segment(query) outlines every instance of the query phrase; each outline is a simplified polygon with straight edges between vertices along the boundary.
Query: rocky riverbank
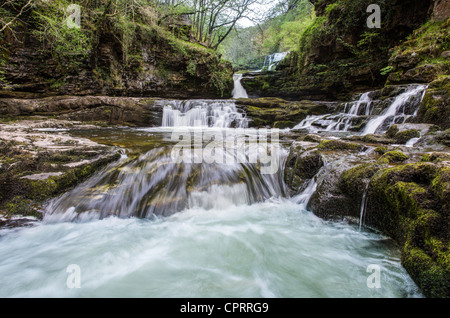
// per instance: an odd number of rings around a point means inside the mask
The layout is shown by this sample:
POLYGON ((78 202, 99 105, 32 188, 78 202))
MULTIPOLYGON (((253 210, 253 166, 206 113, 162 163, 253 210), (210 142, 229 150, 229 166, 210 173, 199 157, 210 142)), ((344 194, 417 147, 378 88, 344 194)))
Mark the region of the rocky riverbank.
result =
POLYGON ((12 227, 20 225, 25 225, 41 218, 42 205, 49 199, 61 194, 86 179, 102 167, 119 158, 120 153, 118 148, 102 145, 85 138, 73 137, 66 133, 67 129, 91 129, 97 127, 73 121, 56 120, 43 117, 34 117, 22 120, 13 120, 6 122, 2 120, 0 126, 0 227, 12 227))
POLYGON ((450 276, 449 247, 449 213, 448 198, 450 194, 450 132, 437 130, 432 126, 428 126, 426 133, 411 146, 405 138, 401 138, 403 132, 413 129, 411 125, 406 128, 401 126, 392 128, 385 135, 358 136, 336 139, 325 134, 321 135, 302 134, 293 144, 286 164, 285 180, 294 195, 301 193, 314 182, 315 190, 307 203, 308 209, 322 218, 350 222, 378 231, 396 240, 402 251, 402 263, 427 297, 449 297, 450 276))

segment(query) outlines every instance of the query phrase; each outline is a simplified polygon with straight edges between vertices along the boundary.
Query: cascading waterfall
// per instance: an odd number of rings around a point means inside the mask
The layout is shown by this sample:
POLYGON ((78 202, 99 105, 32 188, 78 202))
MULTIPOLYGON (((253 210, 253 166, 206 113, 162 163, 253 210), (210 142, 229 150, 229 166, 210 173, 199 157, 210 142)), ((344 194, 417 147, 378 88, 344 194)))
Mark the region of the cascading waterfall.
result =
POLYGON ((336 114, 328 115, 309 115, 292 129, 304 129, 310 132, 328 131, 329 132, 346 132, 353 131, 359 133, 354 127, 355 123, 360 124, 362 119, 369 117, 370 119, 359 134, 364 134, 382 133, 388 129, 391 124, 398 123, 403 123, 407 120, 417 115, 418 109, 423 98, 427 85, 409 85, 404 92, 394 97, 388 107, 378 115, 373 115, 375 101, 371 97, 372 92, 363 93, 357 100, 347 103, 345 103, 343 112, 336 114))
POLYGON ((234 83, 234 88, 232 92, 233 99, 234 98, 248 98, 248 95, 245 89, 242 85, 241 82, 243 75, 244 74, 235 74, 233 75, 234 83))
POLYGON ((264 64, 262 70, 267 68, 267 70, 271 71, 281 61, 290 53, 288 52, 280 52, 278 53, 274 53, 270 55, 267 55, 265 58, 264 64))
MULTIPOLYGON (((168 215, 192 208, 200 208, 208 209, 260 202, 272 197, 286 197, 286 191, 281 167, 274 173, 263 173, 259 163, 248 160, 250 154, 265 153, 272 148, 266 143, 260 143, 261 137, 256 129, 242 129, 248 125, 244 114, 238 113, 233 101, 214 101, 195 100, 191 101, 167 101, 164 105, 162 127, 180 128, 190 134, 190 129, 201 127, 207 135, 211 134, 207 140, 194 145, 200 149, 212 141, 212 136, 217 143, 220 136, 223 143, 214 148, 214 158, 224 159, 206 164, 202 159, 193 158, 190 162, 178 161, 173 157, 174 141, 168 145, 157 147, 135 158, 124 159, 113 167, 109 167, 84 183, 51 203, 47 209, 46 221, 66 219, 71 220, 83 219, 91 217, 100 219, 110 216, 116 216, 124 218, 135 216, 145 218, 155 215, 168 215), (231 142, 231 149, 221 147, 231 142), (240 151, 235 153, 237 147, 240 151)), ((287 154, 287 150, 279 149, 278 156, 271 159, 277 166, 282 167, 287 154)))
POLYGON ((343 112, 335 115, 310 115, 293 128, 296 129, 306 129, 312 132, 316 132, 320 130, 335 132, 347 132, 351 128, 353 120, 357 117, 362 114, 366 116, 370 114, 372 101, 369 96, 371 92, 363 93, 358 100, 351 102, 345 104, 343 112))
POLYGON ((244 114, 238 112, 234 101, 230 101, 195 100, 181 101, 176 100, 172 101, 166 101, 164 105, 163 112, 162 127, 206 127, 227 128, 231 127, 240 128, 246 128, 248 125, 248 120, 244 114))
POLYGON ((260 202, 271 197, 284 197, 286 193, 281 171, 275 174, 262 174, 254 164, 236 163, 232 164, 174 163, 169 147, 161 147, 152 150, 134 159, 123 159, 121 163, 113 167, 109 167, 79 186, 49 204, 45 217, 45 221, 80 220, 88 218, 101 219, 109 216, 146 218, 155 215, 161 215, 165 216, 191 208, 200 208, 208 209, 260 202))
POLYGON ((391 105, 381 114, 368 122, 362 134, 364 135, 369 134, 373 134, 377 132, 381 132, 387 130, 389 126, 395 123, 403 123, 415 114, 420 104, 427 86, 425 85, 410 85, 405 92, 397 96, 391 105), (411 103, 414 107, 413 113, 408 113, 406 110, 406 105, 410 106, 411 103))

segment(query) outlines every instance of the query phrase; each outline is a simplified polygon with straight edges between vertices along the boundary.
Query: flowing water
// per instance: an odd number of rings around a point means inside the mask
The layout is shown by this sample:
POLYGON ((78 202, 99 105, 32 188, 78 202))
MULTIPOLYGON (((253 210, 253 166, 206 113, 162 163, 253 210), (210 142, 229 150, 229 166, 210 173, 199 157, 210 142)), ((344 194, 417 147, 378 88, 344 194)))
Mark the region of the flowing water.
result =
POLYGON ((393 123, 397 124, 404 123, 409 119, 416 116, 427 86, 425 85, 408 85, 403 92, 391 98, 386 99, 388 103, 387 107, 381 110, 379 114, 373 114, 375 109, 382 107, 378 104, 384 105, 385 101, 374 100, 370 96, 375 92, 367 92, 362 94, 355 100, 344 104, 344 109, 340 112, 335 114, 317 115, 310 115, 293 128, 296 129, 303 129, 315 133, 322 131, 333 132, 350 132, 363 135, 376 133, 381 134, 385 132, 393 123), (363 128, 359 127, 364 124, 363 128))
POLYGON ((263 66, 262 70, 263 69, 267 68, 268 71, 270 71, 274 69, 278 64, 281 61, 290 53, 288 52, 277 52, 279 53, 275 53, 266 56, 264 62, 263 66))
POLYGON ((426 87, 425 85, 412 85, 408 87, 407 91, 397 96, 394 101, 383 113, 369 121, 364 129, 363 134, 371 134, 380 132, 383 128, 385 132, 393 123, 398 123, 398 118, 403 123, 409 118, 415 115, 422 99, 425 91, 426 87), (416 105, 412 114, 408 114, 405 107, 409 104, 414 104, 416 105))
POLYGON ((248 98, 248 95, 245 89, 242 85, 241 82, 243 75, 244 74, 235 74, 234 76, 233 74, 234 84, 234 88, 232 92, 233 99, 234 98, 248 98))
MULTIPOLYGON (((171 155, 177 140, 172 137, 180 128, 190 128, 193 136, 200 131, 235 138, 234 151, 242 148, 244 157, 258 152, 261 146, 254 137, 259 131, 246 129, 245 114, 239 114, 231 101, 165 101, 162 127, 136 129, 132 128, 70 132, 75 135, 88 137, 98 142, 119 146, 126 150, 120 160, 106 167, 82 184, 49 203, 46 208, 44 220, 33 227, 0 231, 0 297, 287 297, 421 297, 421 293, 401 265, 399 248, 390 240, 373 232, 359 230, 357 226, 345 223, 323 221, 306 210, 305 206, 315 189, 315 178, 301 195, 291 198, 287 194, 283 178, 283 164, 288 152, 282 145, 277 158, 280 169, 270 175, 262 173, 262 163, 226 160, 226 164, 199 162, 175 162, 171 155), (380 288, 374 288, 370 283, 373 265, 379 269, 380 288), (77 269, 76 285, 71 284, 74 273, 73 268, 77 269)), ((216 153, 226 158, 232 157, 228 151, 216 153)))

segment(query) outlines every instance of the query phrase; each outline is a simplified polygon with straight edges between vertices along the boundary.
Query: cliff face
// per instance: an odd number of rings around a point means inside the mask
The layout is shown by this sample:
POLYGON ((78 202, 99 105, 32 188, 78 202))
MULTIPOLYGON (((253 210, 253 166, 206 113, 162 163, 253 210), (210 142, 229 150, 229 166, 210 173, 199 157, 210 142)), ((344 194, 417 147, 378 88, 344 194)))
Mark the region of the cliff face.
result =
POLYGON ((438 17, 445 20, 445 6, 438 1, 428 0, 392 0, 376 1, 381 10, 381 28, 368 28, 367 20, 371 13, 366 10, 373 1, 367 0, 315 0, 314 2, 317 17, 315 21, 303 34, 299 40, 299 49, 288 57, 280 66, 275 74, 263 74, 252 80, 243 81, 247 88, 256 95, 263 96, 276 96, 296 99, 300 98, 335 99, 347 99, 352 93, 382 87, 386 82, 389 72, 386 68, 393 53, 393 49, 404 41, 412 32, 420 27, 432 17, 438 17))
POLYGON ((4 97, 41 97, 55 95, 98 95, 121 96, 154 96, 176 98, 202 98, 230 97, 233 83, 231 65, 223 61, 217 53, 198 44, 190 42, 188 20, 178 24, 168 22, 158 17, 158 13, 149 8, 136 14, 134 21, 125 17, 117 18, 113 12, 83 8, 82 24, 80 30, 72 31, 55 23, 64 18, 64 6, 55 7, 57 2, 39 3, 21 17, 24 23, 17 23, 11 30, 7 29, 0 36, 0 94, 4 97), (52 20, 50 14, 44 18, 49 20, 48 30, 43 27, 42 15, 51 10, 58 19, 52 20), (56 26, 52 30, 53 20, 56 26))

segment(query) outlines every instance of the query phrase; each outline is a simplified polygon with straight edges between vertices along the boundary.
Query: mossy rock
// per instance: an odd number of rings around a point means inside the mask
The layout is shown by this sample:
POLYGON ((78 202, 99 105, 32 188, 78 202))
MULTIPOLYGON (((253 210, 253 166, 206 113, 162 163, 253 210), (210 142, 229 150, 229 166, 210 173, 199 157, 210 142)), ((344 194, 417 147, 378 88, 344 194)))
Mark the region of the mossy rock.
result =
POLYGON ((388 148, 385 146, 378 146, 380 147, 376 147, 374 150, 374 152, 380 155, 384 155, 387 151, 388 153, 388 148))
POLYGON ((321 150, 343 150, 360 151, 365 149, 365 146, 360 144, 354 143, 345 142, 340 140, 336 140, 332 139, 333 140, 325 140, 321 141, 319 145, 316 147, 321 150))
POLYGON ((303 139, 305 141, 309 142, 313 142, 320 143, 322 139, 320 136, 312 134, 310 134, 306 135, 303 139))
POLYGON ((385 133, 385 135, 389 138, 394 138, 395 136, 399 131, 399 130, 398 126, 394 124, 395 125, 391 125, 389 128, 385 133))
POLYGON ((430 84, 424 96, 417 115, 417 120, 424 123, 434 124, 438 126, 442 129, 446 129, 450 128, 450 75, 436 80, 430 84))
POLYGON ((418 138, 420 137, 420 133, 418 130, 414 129, 409 129, 397 133, 394 137, 395 141, 400 144, 404 144, 408 141, 413 138, 418 138))
POLYGON ((427 153, 422 156, 420 161, 423 162, 433 162, 450 161, 450 155, 449 153, 435 152, 433 153, 427 153))
POLYGON ((435 139, 436 142, 443 144, 450 147, 450 128, 442 132, 437 133, 434 139, 435 139))
MULTIPOLYGON (((48 176, 36 179, 29 178, 21 173, 12 174, 11 172, 0 174, 0 208, 4 208, 9 215, 18 214, 36 216, 37 212, 35 207, 73 187, 85 180, 99 169, 107 164, 120 158, 120 154, 116 153, 112 153, 104 156, 92 162, 54 174, 48 172, 48 176)), ((33 174, 40 174, 36 171, 29 171, 33 174)), ((47 156, 46 159, 52 159, 52 156, 47 156)))
POLYGON ((382 160, 385 159, 387 160, 387 164, 388 163, 402 162, 408 160, 408 156, 402 152, 398 150, 392 150, 394 151, 389 151, 383 154, 380 159, 382 160))
POLYGON ((385 136, 389 138, 394 140, 395 142, 400 144, 404 144, 408 141, 413 138, 418 138, 422 135, 420 135, 420 131, 416 129, 412 129, 400 130, 398 126, 394 124, 385 132, 385 136))
POLYGON ((362 194, 365 190, 370 179, 370 178, 383 166, 377 163, 368 163, 364 164, 361 164, 353 168, 342 173, 339 180, 339 187, 344 193, 357 201, 362 197, 362 194))
POLYGON ((273 123, 273 128, 277 128, 281 129, 290 128, 296 125, 299 122, 287 121, 277 121, 273 123))
POLYGON ((402 247, 402 264, 427 297, 450 297, 449 286, 449 262, 450 256, 448 246, 449 231, 448 226, 448 215, 449 207, 448 198, 450 194, 450 168, 430 163, 414 163, 380 170, 371 178, 366 217, 367 223, 397 240, 402 247))
POLYGON ((305 181, 310 179, 314 177, 319 170, 324 164, 322 157, 319 152, 315 151, 308 153, 304 153, 304 149, 291 149, 290 153, 286 161, 284 179, 289 188, 296 191, 303 185, 305 181))

